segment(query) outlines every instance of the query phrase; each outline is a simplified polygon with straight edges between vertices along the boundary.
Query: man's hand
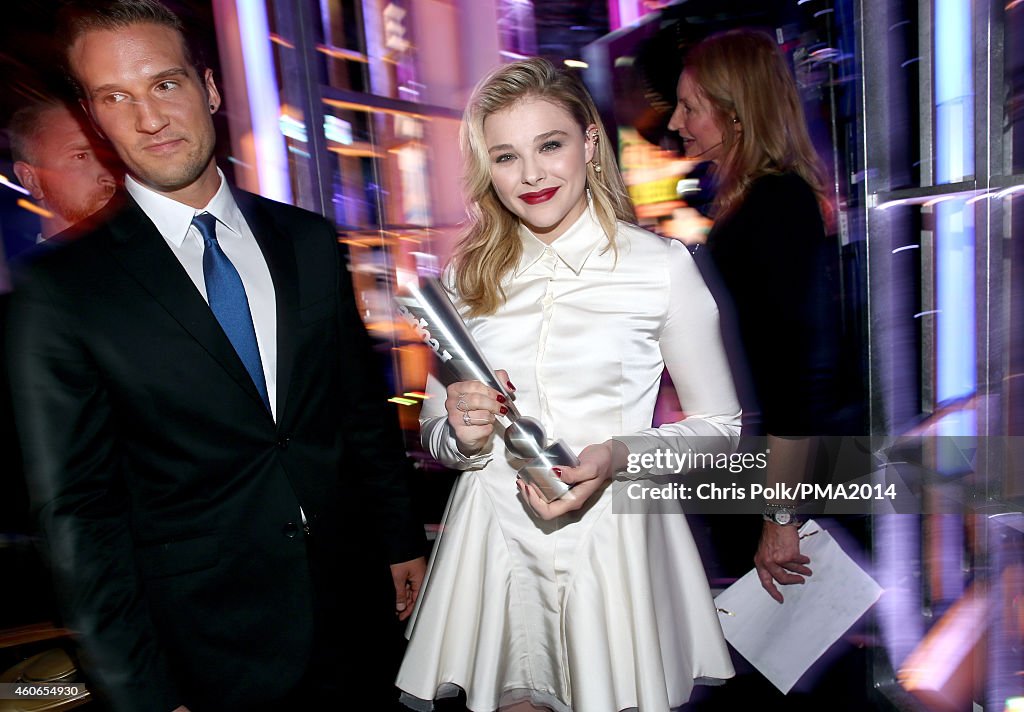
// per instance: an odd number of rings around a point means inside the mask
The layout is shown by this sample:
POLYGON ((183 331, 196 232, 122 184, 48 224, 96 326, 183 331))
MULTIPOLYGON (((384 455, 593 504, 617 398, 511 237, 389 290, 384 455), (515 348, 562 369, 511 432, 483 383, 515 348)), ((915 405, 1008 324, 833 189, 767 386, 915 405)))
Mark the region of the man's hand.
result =
POLYGON ((395 609, 400 621, 406 620, 411 614, 419 593, 426 571, 426 561, 424 557, 420 557, 413 560, 391 565, 391 572, 395 589, 396 599, 395 609))
POLYGON ((763 525, 759 546, 754 558, 755 567, 762 586, 777 602, 782 603, 784 599, 774 582, 785 585, 804 583, 804 576, 810 576, 813 572, 805 565, 810 563, 809 557, 800 554, 798 527, 790 525, 782 526, 766 520, 763 525))
POLYGON ((187 707, 183 706, 180 706, 176 708, 171 712, 190 712, 187 707))

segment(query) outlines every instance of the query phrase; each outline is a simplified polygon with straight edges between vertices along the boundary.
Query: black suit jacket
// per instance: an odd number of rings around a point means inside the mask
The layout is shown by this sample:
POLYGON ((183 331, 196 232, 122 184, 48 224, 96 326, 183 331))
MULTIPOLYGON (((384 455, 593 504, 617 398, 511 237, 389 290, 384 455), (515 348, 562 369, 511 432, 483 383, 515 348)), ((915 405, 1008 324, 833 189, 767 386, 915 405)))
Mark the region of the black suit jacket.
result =
POLYGON ((105 210, 101 228, 35 261, 15 290, 10 313, 9 353, 18 428, 23 442, 31 497, 46 537, 67 624, 80 634, 85 666, 119 710, 162 712, 185 702, 195 709, 242 710, 276 699, 293 687, 307 669, 318 611, 331 610, 345 508, 368 508, 386 536, 392 563, 422 555, 423 531, 412 519, 407 492, 408 460, 367 335, 356 309, 350 279, 331 224, 311 213, 235 190, 235 197, 265 256, 276 291, 278 356, 276 424, 214 316, 149 219, 129 196, 121 193, 105 210), (306 536, 299 518, 300 504, 310 525, 306 536))

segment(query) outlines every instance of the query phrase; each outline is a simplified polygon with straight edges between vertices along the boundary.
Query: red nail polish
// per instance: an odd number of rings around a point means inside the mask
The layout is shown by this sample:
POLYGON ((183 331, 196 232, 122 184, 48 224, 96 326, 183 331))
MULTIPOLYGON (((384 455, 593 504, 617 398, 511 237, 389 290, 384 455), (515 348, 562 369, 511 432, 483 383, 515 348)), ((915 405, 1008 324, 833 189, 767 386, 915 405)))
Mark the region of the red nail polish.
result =
POLYGON ((500 403, 505 403, 507 399, 504 395, 500 394, 496 395, 496 400, 500 403))
POLYGON ((505 415, 508 411, 508 407, 502 406, 499 411, 500 415, 505 415))
POLYGON ((556 468, 552 468, 554 473, 555 474, 557 478, 561 479, 562 475, 562 472, 560 468, 554 467, 556 468))
POLYGON ((506 384, 508 388, 512 391, 516 391, 516 387, 510 382, 512 381, 507 381, 506 384))

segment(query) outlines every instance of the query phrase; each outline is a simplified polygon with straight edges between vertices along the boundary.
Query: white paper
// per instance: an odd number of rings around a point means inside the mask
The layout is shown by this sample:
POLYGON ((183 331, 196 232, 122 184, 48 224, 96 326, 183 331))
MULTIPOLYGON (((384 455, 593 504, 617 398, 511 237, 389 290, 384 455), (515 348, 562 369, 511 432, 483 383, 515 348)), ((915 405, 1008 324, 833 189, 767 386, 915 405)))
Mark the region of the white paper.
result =
POLYGON ((799 530, 801 552, 810 558, 811 576, 805 577, 806 583, 778 587, 785 599, 783 605, 776 602, 762 587, 755 569, 749 572, 718 596, 715 600, 725 637, 733 647, 782 692, 787 693, 818 658, 856 622, 879 598, 883 589, 844 552, 829 533, 809 519, 799 530))

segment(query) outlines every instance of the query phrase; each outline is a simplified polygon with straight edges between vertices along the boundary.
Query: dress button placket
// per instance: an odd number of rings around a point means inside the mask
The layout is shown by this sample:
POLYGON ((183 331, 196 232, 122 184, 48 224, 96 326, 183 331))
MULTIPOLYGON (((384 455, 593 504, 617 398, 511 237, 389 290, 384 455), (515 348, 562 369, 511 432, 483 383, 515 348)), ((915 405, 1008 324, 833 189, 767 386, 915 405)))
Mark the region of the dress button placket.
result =
POLYGON ((539 414, 542 426, 546 432, 551 432, 552 425, 546 389, 542 375, 542 369, 553 310, 554 300, 554 281, 558 264, 557 256, 550 247, 545 249, 543 260, 544 265, 549 275, 544 296, 541 301, 542 309, 542 321, 539 339, 536 366, 536 380, 541 410, 539 414))

